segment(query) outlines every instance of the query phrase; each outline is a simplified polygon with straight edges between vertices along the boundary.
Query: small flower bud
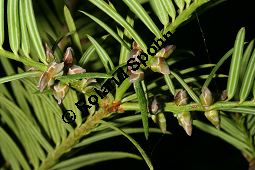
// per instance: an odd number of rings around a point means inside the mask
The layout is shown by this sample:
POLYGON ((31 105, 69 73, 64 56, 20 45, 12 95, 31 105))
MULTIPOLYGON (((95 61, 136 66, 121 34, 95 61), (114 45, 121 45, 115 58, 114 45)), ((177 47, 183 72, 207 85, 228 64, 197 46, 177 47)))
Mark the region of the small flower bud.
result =
POLYGON ((184 105, 188 103, 188 96, 186 90, 181 89, 183 90, 178 91, 175 96, 174 99, 175 103, 177 106, 184 105))
POLYGON ((70 69, 69 67, 68 74, 72 75, 73 74, 79 74, 87 72, 85 71, 87 70, 79 66, 75 65, 73 65, 70 69))
POLYGON ((165 115, 161 112, 157 114, 157 118, 159 126, 162 132, 162 133, 166 133, 167 124, 166 123, 165 115))
POLYGON ((190 136, 191 136, 192 132, 192 120, 190 112, 181 112, 183 113, 179 113, 177 116, 178 121, 180 126, 182 126, 187 134, 190 136))
POLYGON ((151 108, 150 106, 152 114, 154 114, 154 115, 158 113, 160 110, 160 105, 156 98, 155 96, 151 104, 151 108))
POLYGON ((157 123, 157 115, 151 115, 151 119, 152 119, 154 123, 157 123))
POLYGON ((71 47, 68 47, 66 50, 63 61, 64 61, 65 66, 69 67, 72 66, 73 60, 73 51, 71 47))
POLYGON ((200 99, 203 105, 210 106, 212 103, 213 105, 213 100, 212 95, 210 91, 207 87, 206 87, 202 89, 202 94, 200 95, 200 99))
POLYGON ((52 51, 49 47, 47 43, 45 43, 46 58, 46 61, 49 63, 53 62, 55 58, 52 51))
POLYGON ((131 73, 129 77, 130 82, 132 83, 139 79, 142 80, 144 77, 144 72, 140 70, 134 71, 131 70, 131 73))
POLYGON ((128 58, 127 59, 127 65, 128 71, 135 71, 139 69, 140 67, 140 62, 138 58, 138 57, 141 53, 142 52, 137 49, 132 49, 129 54, 128 58))
POLYGON ((154 123, 156 123, 159 127, 161 129, 162 133, 166 133, 166 128, 167 128, 165 116, 161 111, 160 113, 152 115, 151 114, 151 119, 152 119, 154 123))
POLYGON ((205 114, 206 118, 217 128, 219 129, 220 127, 220 121, 219 114, 217 110, 213 110, 209 111, 206 111, 205 114))
POLYGON ((51 87, 49 86, 53 85, 54 81, 53 78, 58 75, 62 75, 63 73, 63 69, 64 65, 63 63, 59 63, 59 64, 55 62, 52 62, 52 63, 48 65, 48 67, 47 71, 44 72, 41 76, 39 80, 39 82, 38 87, 41 92, 47 87, 45 86, 47 86, 51 87))
POLYGON ((221 94, 220 99, 222 101, 226 100, 228 98, 227 94, 227 90, 223 90, 221 94))
POLYGON ((89 78, 85 79, 85 78, 81 80, 81 88, 83 93, 84 93, 88 90, 90 89, 89 86, 91 83, 96 83, 97 82, 96 79, 92 78, 89 78))
POLYGON ((169 57, 173 52, 176 48, 176 46, 174 45, 169 45, 163 48, 158 52, 156 52, 158 53, 154 56, 157 57, 165 58, 165 59, 169 57))
POLYGON ((65 84, 63 84, 59 82, 57 85, 54 85, 53 90, 53 94, 55 98, 58 102, 58 104, 61 104, 69 88, 69 86, 65 84))
POLYGON ((56 69, 54 71, 54 76, 52 77, 62 76, 63 74, 63 67, 64 63, 62 63, 64 62, 60 63, 56 65, 56 69))
POLYGON ((158 72, 164 74, 170 74, 170 71, 168 66, 167 63, 166 63, 164 58, 160 57, 155 57, 154 60, 156 60, 152 63, 151 67, 151 71, 152 70, 156 72, 158 72))
POLYGON ((148 61, 148 57, 147 54, 143 53, 142 54, 142 50, 139 45, 135 42, 133 42, 132 46, 132 50, 131 50, 127 59, 127 68, 129 72, 131 71, 135 71, 139 70, 141 64, 145 66, 145 67, 147 66, 146 61, 148 61))
POLYGON ((41 92, 45 89, 47 85, 50 81, 52 78, 47 72, 44 72, 41 76, 39 80, 38 89, 39 87, 40 92, 41 92))
POLYGON ((142 51, 141 46, 140 48, 139 44, 134 41, 132 44, 132 49, 142 51))
POLYGON ((63 74, 64 63, 63 62, 59 63, 53 62, 51 64, 50 63, 47 71, 51 76, 52 74, 52 77, 56 76, 60 74, 63 74))

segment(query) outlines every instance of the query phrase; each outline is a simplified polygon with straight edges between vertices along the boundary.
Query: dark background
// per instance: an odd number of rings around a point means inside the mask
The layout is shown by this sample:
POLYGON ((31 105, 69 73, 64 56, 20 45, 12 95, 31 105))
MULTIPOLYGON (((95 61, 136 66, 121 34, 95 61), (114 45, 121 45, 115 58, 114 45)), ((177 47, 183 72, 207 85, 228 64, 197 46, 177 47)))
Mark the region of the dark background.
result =
MULTIPOLYGON (((166 114, 168 129, 173 134, 162 136, 158 134, 151 134, 149 140, 145 141, 143 134, 132 135, 143 147, 151 158, 152 162, 156 169, 187 170, 185 169, 194 170, 248 170, 248 164, 240 152, 229 144, 216 137, 207 134, 199 130, 194 127, 192 137, 187 136, 182 128, 178 124, 176 118, 168 114, 166 114)), ((198 17, 201 27, 200 27, 196 18, 178 29, 175 33, 176 37, 184 37, 174 40, 178 48, 188 49, 194 52, 199 57, 194 59, 203 63, 207 62, 215 63, 233 46, 236 35, 238 31, 241 27, 245 27, 246 31, 246 41, 251 41, 255 36, 255 14, 252 1, 228 0, 202 13, 198 17), (208 51, 207 53, 200 28, 203 31, 208 51)), ((94 166, 87 167, 86 169, 131 169, 148 169, 145 162, 127 159, 125 160, 118 160, 101 163, 94 166)), ((98 150, 109 149, 109 148, 118 150, 123 149, 129 151, 133 150, 136 153, 138 153, 128 141, 122 136, 117 138, 113 138, 104 142, 95 144, 95 146, 98 150)), ((227 73, 228 67, 225 67, 227 70, 223 67, 221 71, 227 73)), ((223 88, 227 84, 215 84, 223 88)), ((96 149, 91 146, 92 151, 96 149)))

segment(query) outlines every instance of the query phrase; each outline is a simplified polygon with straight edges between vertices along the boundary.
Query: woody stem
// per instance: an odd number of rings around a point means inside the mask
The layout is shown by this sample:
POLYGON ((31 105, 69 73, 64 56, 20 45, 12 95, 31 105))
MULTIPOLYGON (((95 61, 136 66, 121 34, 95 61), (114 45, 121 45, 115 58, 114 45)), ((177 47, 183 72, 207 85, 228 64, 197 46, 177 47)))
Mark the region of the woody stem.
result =
MULTIPOLYGON (((235 101, 226 102, 222 101, 219 101, 208 107, 206 107, 200 104, 196 103, 192 103, 185 105, 178 106, 173 102, 171 102, 165 103, 164 110, 164 112, 171 112, 176 113, 194 111, 201 111, 203 112, 211 110, 231 110, 236 109, 237 112, 239 108, 239 110, 242 109, 246 109, 250 107, 254 107, 255 105, 255 101, 247 101, 242 103, 235 101)), ((135 103, 127 102, 122 104, 121 104, 120 108, 121 107, 126 111, 130 110, 134 110, 139 111, 139 107, 138 103, 135 103)))
POLYGON ((74 131, 70 133, 66 139, 58 146, 52 151, 48 154, 46 159, 44 160, 39 168, 39 170, 45 170, 49 169, 55 165, 60 157, 65 153, 71 150, 74 145, 84 136, 90 134, 93 129, 100 123, 100 119, 101 120, 109 115, 108 113, 103 110, 99 110, 97 113, 92 116, 89 116, 86 122, 79 127, 77 127, 74 131))

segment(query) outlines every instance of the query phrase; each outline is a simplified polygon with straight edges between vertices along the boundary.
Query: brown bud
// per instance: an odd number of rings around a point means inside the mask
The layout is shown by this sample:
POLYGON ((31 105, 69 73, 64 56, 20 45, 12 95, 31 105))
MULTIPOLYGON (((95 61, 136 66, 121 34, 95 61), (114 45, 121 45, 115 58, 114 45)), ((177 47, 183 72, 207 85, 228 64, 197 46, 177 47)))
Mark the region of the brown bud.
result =
POLYGON ((73 51, 71 47, 68 47, 66 50, 65 54, 63 59, 65 66, 69 67, 72 66, 73 62, 73 51))
POLYGON ((203 105, 210 106, 212 103, 213 105, 213 100, 212 95, 210 91, 207 87, 204 87, 202 90, 202 94, 200 95, 200 99, 203 105))
POLYGON ((157 53, 155 56, 155 57, 168 58, 173 52, 176 48, 176 46, 174 45, 169 45, 163 48, 158 52, 157 53))
POLYGON ((48 72, 49 75, 53 77, 54 76, 58 75, 58 74, 63 72, 64 63, 62 63, 64 62, 60 63, 53 62, 49 64, 48 67, 47 71, 45 72, 48 72))
POLYGON ((48 65, 48 67, 47 71, 44 72, 41 76, 39 80, 39 82, 38 87, 41 92, 47 87, 45 86, 51 86, 54 82, 53 78, 56 76, 61 75, 63 74, 63 70, 64 64, 63 62, 58 64, 59 63, 53 62, 52 63, 48 65))
POLYGON ((152 114, 156 114, 160 111, 160 107, 159 103, 156 98, 155 96, 151 104, 151 110, 152 114))
POLYGON ((45 43, 46 58, 46 61, 49 63, 53 62, 55 58, 52 51, 48 45, 49 44, 45 43))
POLYGON ((206 111, 205 114, 206 118, 217 128, 219 129, 220 127, 220 119, 219 114, 217 110, 213 110, 209 111, 206 111))
POLYGON ((152 63, 151 68, 153 71, 158 72, 164 74, 170 74, 170 70, 166 62, 165 63, 165 59, 161 57, 155 57, 154 60, 156 60, 152 63))
POLYGON ((227 90, 223 90, 221 94, 220 99, 222 101, 226 100, 228 96, 227 95, 227 90))
POLYGON ((61 104, 69 88, 69 86, 65 84, 63 84, 59 82, 58 84, 54 85, 53 90, 53 94, 55 98, 58 102, 58 104, 61 104))
POLYGON ((133 42, 132 46, 133 48, 130 52, 127 58, 128 61, 130 58, 134 58, 138 61, 140 60, 137 59, 137 55, 138 57, 141 53, 141 49, 139 45, 135 42, 133 42))
POLYGON ((42 92, 46 87, 48 83, 52 78, 47 72, 44 72, 41 76, 39 80, 38 89, 39 87, 40 92, 42 92))
POLYGON ((135 40, 132 44, 132 49, 133 49, 141 51, 142 50, 138 43, 135 42, 135 40))
POLYGON ((180 126, 182 126, 187 134, 190 136, 191 136, 192 132, 192 120, 190 112, 181 112, 183 113, 179 113, 177 116, 178 121, 180 126))
POLYGON ((134 71, 132 70, 130 71, 131 73, 129 77, 130 82, 132 83, 137 80, 140 79, 141 81, 144 77, 144 72, 140 70, 134 71))
POLYGON ((182 90, 179 90, 176 94, 174 98, 175 103, 177 106, 184 105, 188 103, 188 95, 186 91, 187 90, 180 89, 182 90))
POLYGON ((70 69, 69 67, 68 74, 76 74, 85 73, 86 71, 87 70, 79 66, 75 65, 73 65, 70 69))

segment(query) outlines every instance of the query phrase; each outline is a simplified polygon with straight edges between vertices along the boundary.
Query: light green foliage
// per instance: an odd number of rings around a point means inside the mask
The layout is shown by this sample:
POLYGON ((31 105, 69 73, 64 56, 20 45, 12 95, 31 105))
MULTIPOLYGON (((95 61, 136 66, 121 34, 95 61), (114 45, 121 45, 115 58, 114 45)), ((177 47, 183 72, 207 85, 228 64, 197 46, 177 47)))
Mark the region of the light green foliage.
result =
POLYGON ((243 53, 243 49, 245 34, 245 29, 243 28, 241 29, 240 29, 237 35, 234 47, 231 63, 229 74, 229 76, 227 86, 228 100, 231 100, 234 96, 238 86, 240 69, 241 69, 241 61, 243 53))
POLYGON ((165 10, 163 2, 160 0, 158 1, 154 0, 150 0, 151 5, 153 9, 157 15, 161 23, 165 26, 169 23, 169 19, 167 11, 165 10))
POLYGON ((168 15, 172 18, 172 22, 176 21, 175 20, 176 14, 176 10, 172 1, 173 0, 161 0, 164 6, 164 7, 168 13, 168 15))
POLYGON ((76 27, 70 12, 68 8, 65 5, 64 7, 64 12, 67 25, 70 32, 72 32, 72 37, 75 44, 78 48, 80 51, 81 52, 82 52, 82 48, 80 43, 80 39, 77 32, 76 31, 76 27))
POLYGON ((112 69, 114 69, 114 66, 112 61, 108 54, 106 52, 98 43, 94 38, 88 35, 88 37, 92 44, 94 45, 97 52, 108 74, 112 69), (109 63, 110 67, 108 65, 109 63))
POLYGON ((4 0, 0 0, 0 47, 1 49, 4 41, 4 0))
POLYGON ((25 16, 26 10, 25 5, 25 1, 19 1, 20 5, 19 3, 19 11, 20 21, 21 37, 21 46, 22 50, 27 58, 28 56, 29 58, 30 48, 29 36, 28 34, 27 25, 26 21, 27 23, 25 16))
POLYGON ((19 8, 19 0, 9 0, 7 3, 7 9, 8 27, 8 34, 10 45, 11 48, 15 55, 16 53, 16 56, 19 48, 20 42, 20 27, 18 14, 19 8))
POLYGON ((145 95, 144 91, 142 87, 141 82, 140 80, 136 80, 138 81, 134 82, 134 87, 137 97, 139 105, 140 110, 141 110, 142 119, 143 123, 144 131, 146 139, 148 139, 149 131, 148 118, 149 114, 148 109, 148 105, 145 95))
POLYGON ((150 31, 154 33, 154 34, 157 38, 161 38, 162 36, 158 28, 146 12, 144 8, 135 0, 124 0, 124 1, 128 7, 129 7, 131 11, 135 13, 139 18, 147 27, 150 31))
POLYGON ((26 10, 25 16, 26 22, 28 29, 28 33, 35 48, 35 50, 40 60, 44 63, 46 63, 46 58, 43 46, 42 45, 41 38, 39 34, 35 19, 34 12, 32 4, 32 0, 28 0, 26 1, 24 6, 26 10))

